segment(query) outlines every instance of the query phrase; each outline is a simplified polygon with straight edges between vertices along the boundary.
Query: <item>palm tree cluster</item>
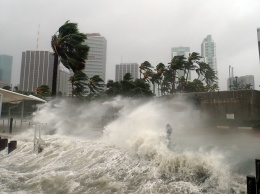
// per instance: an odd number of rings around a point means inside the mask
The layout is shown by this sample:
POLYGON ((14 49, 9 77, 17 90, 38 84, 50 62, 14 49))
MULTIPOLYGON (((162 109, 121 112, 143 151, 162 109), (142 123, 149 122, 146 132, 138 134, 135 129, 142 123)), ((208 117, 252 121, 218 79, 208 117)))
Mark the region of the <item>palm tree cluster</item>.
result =
POLYGON ((150 89, 150 87, 148 83, 143 79, 135 79, 134 81, 130 73, 126 73, 122 81, 116 82, 112 81, 114 80, 110 80, 107 82, 107 86, 106 95, 109 97, 113 97, 119 95, 126 97, 132 97, 137 98, 150 97, 154 96, 154 95, 150 89))
POLYGON ((86 38, 87 40, 87 35, 79 32, 78 28, 76 23, 71 23, 68 21, 63 25, 62 25, 56 33, 52 36, 51 45, 53 49, 54 53, 54 66, 53 71, 52 92, 52 96, 56 96, 57 76, 58 65, 60 61, 65 67, 73 72, 73 74, 69 80, 72 85, 72 95, 79 97, 86 97, 88 90, 91 96, 101 91, 104 85, 102 79, 97 75, 90 78, 82 71, 85 69, 85 61, 87 58, 89 47, 85 43, 86 38))
POLYGON ((168 66, 166 66, 162 63, 160 63, 153 69, 152 65, 147 61, 141 64, 139 68, 140 72, 140 77, 147 82, 151 82, 153 86, 153 91, 155 94, 155 86, 157 83, 158 94, 165 95, 174 93, 179 92, 201 92, 214 91, 218 89, 217 79, 216 73, 210 66, 210 65, 206 63, 201 61, 202 57, 198 54, 200 53, 192 52, 187 59, 184 55, 178 56, 174 56, 168 66), (195 71, 199 77, 193 80, 192 82, 188 81, 188 77, 191 71, 195 71), (183 76, 178 75, 180 70, 184 72, 183 76))

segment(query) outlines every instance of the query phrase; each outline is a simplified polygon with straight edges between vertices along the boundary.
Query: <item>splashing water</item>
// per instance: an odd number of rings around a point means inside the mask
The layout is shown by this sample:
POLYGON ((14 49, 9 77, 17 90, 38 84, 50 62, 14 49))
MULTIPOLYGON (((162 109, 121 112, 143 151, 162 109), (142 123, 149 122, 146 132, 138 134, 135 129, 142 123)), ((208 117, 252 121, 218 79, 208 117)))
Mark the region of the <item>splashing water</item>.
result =
MULTIPOLYGON (((174 109, 175 105, 153 101, 146 102, 129 100, 117 98, 112 101, 101 104, 93 104, 82 107, 75 107, 69 106, 64 102, 60 102, 57 107, 50 112, 48 105, 34 115, 34 122, 48 123, 48 128, 42 136, 44 143, 44 150, 40 153, 33 152, 33 129, 29 129, 14 137, 18 142, 18 148, 8 155, 6 150, 0 152, 0 187, 1 193, 18 193, 22 194, 39 193, 119 193, 175 193, 179 194, 188 193, 192 194, 203 193, 246 193, 245 176, 235 171, 227 158, 228 154, 216 146, 209 149, 208 142, 200 142, 199 147, 197 141, 191 141, 193 136, 196 140, 195 131, 188 133, 189 125, 183 126, 183 120, 192 114, 192 108, 186 107, 185 112, 174 109), (165 126, 169 122, 174 130, 174 145, 168 150, 165 126), (114 118, 107 123, 102 133, 103 126, 98 126, 98 119, 106 115, 109 115, 114 118), (48 134, 54 128, 56 132, 53 136, 48 134)), ((192 122, 192 118, 196 120, 196 115, 188 119, 192 122)))

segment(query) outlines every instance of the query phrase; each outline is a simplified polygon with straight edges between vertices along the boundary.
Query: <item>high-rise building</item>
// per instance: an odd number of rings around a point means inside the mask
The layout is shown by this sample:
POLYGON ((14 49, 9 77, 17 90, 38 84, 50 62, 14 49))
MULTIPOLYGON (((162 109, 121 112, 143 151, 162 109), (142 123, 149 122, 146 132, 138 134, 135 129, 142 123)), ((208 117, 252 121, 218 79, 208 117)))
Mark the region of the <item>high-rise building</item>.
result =
POLYGON ((238 88, 237 89, 255 89, 255 87, 254 76, 252 75, 247 75, 243 76, 239 76, 241 77, 235 76, 235 77, 233 76, 229 78, 228 77, 227 84, 227 90, 231 90, 236 89, 236 88, 236 84, 238 88), (250 86, 250 88, 246 88, 248 87, 250 86))
POLYGON ((72 92, 68 90, 71 88, 70 87, 71 83, 70 85, 69 79, 71 75, 70 76, 70 71, 67 69, 61 64, 60 64, 58 72, 57 85, 57 92, 61 92, 62 94, 62 95, 66 96, 67 94, 67 96, 72 92))
POLYGON ((84 71, 88 77, 91 77, 95 75, 99 75, 101 79, 105 82, 106 76, 106 56, 107 42, 105 38, 98 33, 88 33, 87 36, 86 44, 88 45, 89 49, 88 56, 86 62, 86 66, 84 71))
POLYGON ((42 51, 30 50, 32 51, 28 51, 22 52, 21 72, 20 73, 20 87, 19 89, 23 91, 32 91, 32 92, 36 90, 36 88, 42 85, 47 85, 51 88, 52 84, 53 66, 54 60, 54 56, 52 52, 46 51, 42 51))
MULTIPOLYGON (((22 59, 21 66, 20 79, 19 90, 25 91, 29 91, 33 92, 37 89, 36 88, 42 85, 48 85, 51 91, 52 85, 53 71, 54 57, 53 52, 46 51, 32 50, 31 50, 29 51, 22 52, 22 59)), ((57 86, 57 92, 62 92, 62 94, 68 93, 68 82, 69 72, 64 70, 63 65, 60 64, 58 69, 57 86)))
POLYGON ((119 81, 123 80, 123 78, 126 73, 130 73, 132 77, 134 80, 139 78, 139 65, 136 63, 121 63, 116 65, 115 76, 115 81, 119 81))
POLYGON ((202 56, 205 63, 209 64, 209 65, 217 74, 218 75, 217 67, 216 50, 216 44, 213 40, 211 35, 207 35, 206 39, 205 37, 201 45, 201 56, 202 56))
MULTIPOLYGON (((190 47, 184 47, 178 46, 180 47, 175 47, 171 48, 171 59, 175 56, 182 56, 182 55, 186 58, 188 58, 190 53, 190 47)), ((178 77, 184 76, 184 70, 179 70, 177 71, 178 73, 178 77)), ((188 80, 191 80, 191 75, 189 72, 188 80)))
POLYGON ((258 42, 259 56, 259 60, 260 58, 260 28, 258 28, 257 31, 258 42))
POLYGON ((12 67, 13 57, 8 55, 0 55, 0 81, 5 83, 7 84, 11 84, 12 67))

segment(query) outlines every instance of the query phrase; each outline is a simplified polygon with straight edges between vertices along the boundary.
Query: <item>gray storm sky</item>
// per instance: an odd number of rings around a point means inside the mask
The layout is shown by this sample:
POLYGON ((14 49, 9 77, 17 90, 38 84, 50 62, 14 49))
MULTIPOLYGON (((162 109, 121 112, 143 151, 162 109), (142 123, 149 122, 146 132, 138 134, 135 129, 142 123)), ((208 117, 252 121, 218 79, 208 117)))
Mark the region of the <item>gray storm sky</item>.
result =
POLYGON ((233 67, 235 76, 250 75, 254 75, 256 89, 260 90, 260 66, 259 61, 256 29, 260 27, 260 0, 0 0, 0 54, 6 54, 14 57, 13 64, 12 83, 15 84, 19 83, 22 51, 36 49, 37 43, 38 26, 40 25, 39 44, 39 50, 51 50, 50 41, 52 36, 58 29, 63 24, 68 20, 78 24, 79 30, 84 33, 90 33, 97 32, 104 36, 107 40, 107 68, 106 79, 114 79, 115 69, 115 65, 121 62, 134 62, 141 63, 147 60, 154 66, 161 62, 166 65, 171 59, 171 48, 179 46, 189 46, 192 52, 201 52, 200 47, 203 40, 210 33, 217 45, 217 63, 219 74, 219 85, 221 90, 226 90, 226 85, 229 74, 229 64, 233 67))

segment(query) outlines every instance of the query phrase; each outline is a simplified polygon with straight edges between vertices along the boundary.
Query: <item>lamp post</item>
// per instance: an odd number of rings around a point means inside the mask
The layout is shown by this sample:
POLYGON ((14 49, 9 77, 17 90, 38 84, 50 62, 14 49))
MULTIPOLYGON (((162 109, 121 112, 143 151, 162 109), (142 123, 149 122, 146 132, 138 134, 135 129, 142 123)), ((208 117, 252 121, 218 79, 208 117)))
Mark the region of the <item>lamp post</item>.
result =
POLYGON ((231 71, 231 66, 229 64, 229 88, 231 92, 231 72, 230 69, 231 71))
POLYGON ((238 81, 237 83, 238 76, 235 76, 236 82, 236 90, 238 90, 238 81))

